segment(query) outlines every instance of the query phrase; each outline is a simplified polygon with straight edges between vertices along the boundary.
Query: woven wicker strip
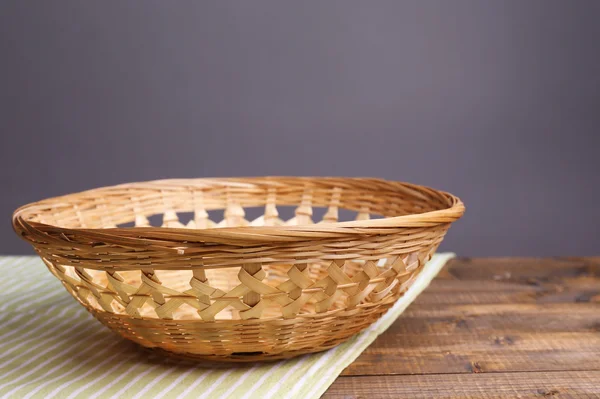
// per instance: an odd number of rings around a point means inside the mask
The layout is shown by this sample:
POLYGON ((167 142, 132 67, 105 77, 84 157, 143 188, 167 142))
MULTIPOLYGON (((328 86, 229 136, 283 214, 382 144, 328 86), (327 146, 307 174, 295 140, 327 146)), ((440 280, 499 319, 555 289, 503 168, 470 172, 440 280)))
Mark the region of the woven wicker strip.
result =
POLYGON ((164 180, 113 186, 45 200, 22 207, 13 214, 13 225, 16 233, 32 244, 51 272, 61 280, 66 289, 100 321, 123 336, 144 346, 187 357, 228 361, 248 361, 278 359, 327 349, 344 341, 377 320, 407 289, 438 247, 451 223, 462 216, 465 207, 456 196, 421 186, 377 179, 268 177, 249 178, 164 180), (354 221, 338 222, 341 209, 354 211, 354 221), (262 207, 262 215, 248 221, 247 212, 256 207, 262 207), (295 207, 289 220, 282 220, 280 209, 295 207), (208 217, 214 210, 223 210, 223 219, 215 222, 208 217), (152 215, 162 215, 161 227, 151 227, 152 215), (182 220, 183 213, 191 213, 188 222, 182 220), (315 223, 319 209, 323 216, 315 223))

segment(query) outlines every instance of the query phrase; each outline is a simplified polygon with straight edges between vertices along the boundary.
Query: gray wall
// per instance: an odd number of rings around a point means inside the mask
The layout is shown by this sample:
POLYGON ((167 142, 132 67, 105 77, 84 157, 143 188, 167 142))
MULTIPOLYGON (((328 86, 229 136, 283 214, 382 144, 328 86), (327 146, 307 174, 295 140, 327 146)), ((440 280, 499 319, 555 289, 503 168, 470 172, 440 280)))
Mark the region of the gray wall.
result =
POLYGON ((0 254, 30 253, 30 248, 14 236, 9 221, 14 208, 30 201, 104 185, 168 177, 276 175, 329 175, 372 176, 409 181, 451 191, 464 198, 468 214, 451 231, 443 247, 465 255, 598 255, 600 106, 600 1, 507 1, 277 1, 161 2, 3 1, 0 16, 0 130, 3 136, 0 151, 0 212, 4 221, 0 230, 0 254))

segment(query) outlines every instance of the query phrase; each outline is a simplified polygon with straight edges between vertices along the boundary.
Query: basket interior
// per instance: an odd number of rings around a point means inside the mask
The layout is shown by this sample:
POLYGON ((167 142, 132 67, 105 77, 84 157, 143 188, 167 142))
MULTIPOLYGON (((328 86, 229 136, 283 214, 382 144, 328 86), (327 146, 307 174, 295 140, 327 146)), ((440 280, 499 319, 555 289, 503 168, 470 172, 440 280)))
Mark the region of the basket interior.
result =
POLYGON ((248 178, 239 183, 236 179, 226 180, 197 179, 160 181, 108 187, 41 201, 18 211, 26 220, 67 228, 102 228, 155 226, 178 228, 198 228, 252 226, 294 225, 345 220, 364 220, 375 217, 391 217, 422 213, 450 208, 453 204, 453 198, 440 192, 417 186, 373 179, 313 179, 289 178, 290 182, 274 181, 248 178))

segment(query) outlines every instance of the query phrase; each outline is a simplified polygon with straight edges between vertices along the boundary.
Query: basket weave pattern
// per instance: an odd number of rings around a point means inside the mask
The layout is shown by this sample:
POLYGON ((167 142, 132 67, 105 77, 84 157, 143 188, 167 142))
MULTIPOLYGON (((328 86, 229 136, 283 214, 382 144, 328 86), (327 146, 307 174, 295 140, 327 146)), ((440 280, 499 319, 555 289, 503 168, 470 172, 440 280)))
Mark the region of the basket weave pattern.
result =
POLYGON ((236 179, 207 179, 165 180, 108 187, 41 201, 21 208, 13 215, 13 225, 17 233, 32 244, 51 272, 62 282, 66 289, 100 321, 123 336, 146 347, 160 349, 183 356, 213 360, 242 361, 277 359, 323 350, 339 344, 375 321, 403 294, 438 247, 451 223, 462 215, 465 207, 456 196, 419 186, 376 179, 329 178, 240 178, 236 179), (355 221, 338 222, 340 208, 356 211, 355 221), (295 206, 294 216, 286 222, 280 218, 278 207, 295 206), (247 220, 244 208, 262 207, 263 215, 251 221, 247 220), (224 219, 218 223, 210 219, 208 211, 224 208, 224 219), (162 227, 151 227, 148 216, 162 214, 162 227), (317 207, 326 209, 322 220, 315 224, 313 212, 317 207), (181 212, 193 212, 193 218, 185 225, 180 219, 181 212), (135 228, 121 226, 133 222, 135 228), (384 218, 371 219, 373 214, 384 218))

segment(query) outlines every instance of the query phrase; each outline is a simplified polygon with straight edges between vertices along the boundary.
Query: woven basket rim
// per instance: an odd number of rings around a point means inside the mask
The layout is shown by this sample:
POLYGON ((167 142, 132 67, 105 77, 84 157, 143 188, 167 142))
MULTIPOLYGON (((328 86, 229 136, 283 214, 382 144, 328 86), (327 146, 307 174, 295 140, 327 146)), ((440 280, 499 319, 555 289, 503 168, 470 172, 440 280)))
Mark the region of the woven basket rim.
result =
POLYGON ((245 177, 164 179, 120 184, 96 188, 49 198, 23 205, 14 211, 12 219, 13 229, 22 237, 27 232, 41 234, 49 230, 67 235, 84 235, 107 242, 126 239, 132 244, 158 240, 241 244, 245 243, 250 244, 299 241, 347 237, 353 235, 375 234, 382 235, 395 233, 399 229, 437 226, 451 223, 459 219, 465 213, 465 207, 460 198, 447 192, 416 184, 377 178, 343 177, 307 177, 285 176, 268 176, 264 177, 245 177), (162 190, 189 188, 213 187, 217 185, 245 187, 255 187, 257 182, 272 184, 276 187, 286 187, 278 180, 290 180, 305 181, 310 184, 332 181, 341 182, 392 183, 408 190, 428 190, 444 197, 450 205, 448 208, 420 213, 366 220, 338 222, 323 222, 316 224, 293 226, 251 226, 198 229, 163 227, 70 228, 26 220, 23 216, 27 211, 50 204, 56 204, 75 196, 92 194, 96 197, 111 190, 132 188, 155 188, 159 185, 162 190))

